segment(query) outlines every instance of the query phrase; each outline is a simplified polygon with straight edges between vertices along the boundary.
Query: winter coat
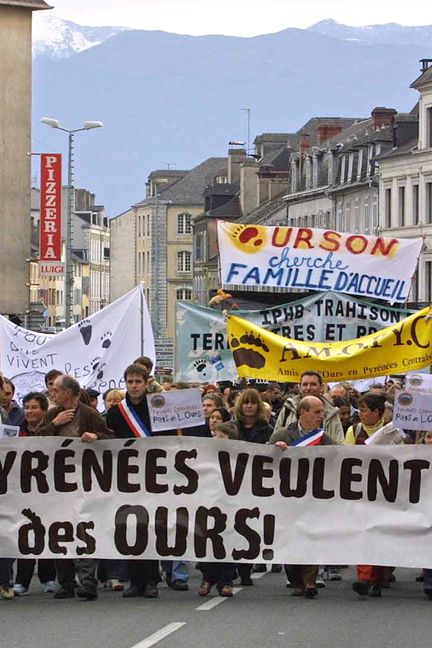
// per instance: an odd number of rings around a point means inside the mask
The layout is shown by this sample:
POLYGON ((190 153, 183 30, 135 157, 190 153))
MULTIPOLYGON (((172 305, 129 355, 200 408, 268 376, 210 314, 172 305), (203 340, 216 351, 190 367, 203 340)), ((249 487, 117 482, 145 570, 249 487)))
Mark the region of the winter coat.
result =
POLYGON ((272 432, 272 428, 266 421, 260 420, 256 422, 253 426, 249 428, 244 426, 243 422, 239 420, 236 420, 235 423, 236 424, 239 436, 239 440, 255 443, 266 443, 268 442, 272 432))
MULTIPOLYGON (((345 437, 337 409, 326 399, 320 396, 320 400, 324 403, 324 415, 323 428, 327 435, 332 439, 334 443, 339 445, 344 443, 345 437)), ((297 422, 298 418, 297 413, 298 405, 303 396, 297 395, 286 399, 277 419, 275 426, 275 433, 281 428, 286 427, 293 422, 297 422)))
MULTIPOLYGON (((287 445, 291 445, 295 441, 299 439, 303 436, 300 432, 298 422, 294 422, 285 427, 281 427, 277 430, 274 431, 270 439, 270 443, 274 444, 279 441, 284 441, 287 445)), ((335 443, 328 434, 324 433, 320 445, 335 445, 335 443)))

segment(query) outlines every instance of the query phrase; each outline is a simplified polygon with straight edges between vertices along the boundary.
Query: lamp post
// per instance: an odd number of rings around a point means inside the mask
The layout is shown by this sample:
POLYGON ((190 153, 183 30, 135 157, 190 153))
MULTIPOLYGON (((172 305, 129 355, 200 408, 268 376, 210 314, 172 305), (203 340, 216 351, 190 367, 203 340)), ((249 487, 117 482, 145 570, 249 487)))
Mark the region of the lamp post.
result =
POLYGON ((83 131, 103 127, 102 121, 84 121, 82 128, 72 129, 67 129, 61 126, 58 120, 44 116, 41 120, 42 123, 51 127, 68 133, 68 176, 67 199, 67 211, 66 222, 67 226, 66 233, 66 258, 65 289, 65 327, 68 328, 73 322, 73 275, 72 252, 72 235, 73 231, 72 224, 72 215, 74 206, 73 167, 74 134, 83 131))

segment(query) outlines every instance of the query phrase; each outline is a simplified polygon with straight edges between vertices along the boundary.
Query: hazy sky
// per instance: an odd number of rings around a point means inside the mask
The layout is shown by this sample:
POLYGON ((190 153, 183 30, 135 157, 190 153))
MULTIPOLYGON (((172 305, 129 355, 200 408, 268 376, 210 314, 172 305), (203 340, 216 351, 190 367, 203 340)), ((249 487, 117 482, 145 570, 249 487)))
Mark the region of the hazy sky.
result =
POLYGON ((412 0, 408 2, 396 2, 392 0, 52 0, 47 2, 55 6, 52 14, 64 19, 68 19, 83 25, 107 25, 135 27, 141 29, 158 30, 197 35, 215 33, 228 35, 247 36, 278 31, 290 27, 306 27, 325 18, 331 18, 348 25, 362 25, 393 22, 408 25, 432 25, 432 2, 428 0, 412 0))

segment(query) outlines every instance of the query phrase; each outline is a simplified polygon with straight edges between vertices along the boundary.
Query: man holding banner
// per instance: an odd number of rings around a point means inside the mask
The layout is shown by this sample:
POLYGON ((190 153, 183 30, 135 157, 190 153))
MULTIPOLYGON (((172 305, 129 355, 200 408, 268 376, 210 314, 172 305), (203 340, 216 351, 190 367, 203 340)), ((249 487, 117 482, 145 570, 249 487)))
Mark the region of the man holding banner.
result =
MULTIPOLYGON (((90 443, 102 438, 108 438, 110 435, 103 419, 94 409, 80 402, 80 384, 73 377, 66 375, 60 375, 55 379, 52 391, 52 397, 56 406, 48 411, 45 423, 38 430, 39 436, 58 436, 71 438, 80 437, 83 442, 90 443)), ((87 600, 97 599, 97 573, 98 560, 93 558, 82 558, 78 559, 55 559, 57 577, 60 587, 58 591, 54 594, 54 598, 61 599, 71 598, 75 597, 75 574, 77 574, 81 585, 76 591, 78 597, 87 600)))
MULTIPOLYGON (((132 364, 127 367, 124 373, 124 377, 127 391, 125 400, 111 407, 107 413, 107 426, 114 431, 118 438, 129 438, 142 439, 152 436, 148 406, 146 398, 148 380, 150 375, 146 367, 141 364, 132 364)), ((160 579, 158 561, 154 560, 128 560, 128 569, 131 586, 124 591, 123 597, 128 598, 144 597, 149 598, 158 598, 159 595, 157 585, 160 579)))
MULTIPOLYGON (((298 408, 298 421, 290 424, 286 427, 274 432, 269 442, 286 451, 288 446, 307 447, 319 445, 334 445, 332 439, 323 431, 322 426, 324 415, 324 405, 317 396, 306 396, 299 401, 298 408)), ((318 566, 297 564, 299 565, 286 565, 287 576, 293 587, 292 596, 303 596, 307 598, 314 598, 317 594, 317 586, 318 566)))

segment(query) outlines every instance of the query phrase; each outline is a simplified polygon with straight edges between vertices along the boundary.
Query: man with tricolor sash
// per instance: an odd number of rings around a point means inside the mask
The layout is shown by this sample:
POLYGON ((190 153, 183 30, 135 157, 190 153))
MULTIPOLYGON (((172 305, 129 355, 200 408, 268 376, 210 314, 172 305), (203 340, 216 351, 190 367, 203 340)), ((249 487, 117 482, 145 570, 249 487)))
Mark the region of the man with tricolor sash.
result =
MULTIPOLYGON (((132 364, 127 367, 124 373, 126 388, 126 398, 109 409, 107 413, 107 425, 115 434, 119 438, 131 438, 144 439, 152 435, 148 406, 146 397, 149 375, 147 368, 140 364, 132 364)), ((158 592, 157 586, 159 579, 159 573, 158 560, 128 560, 128 569, 130 581, 130 587, 123 592, 123 597, 128 598, 142 597, 149 598, 158 598, 158 592)))
MULTIPOLYGON (((282 427, 273 433, 269 441, 284 450, 290 447, 299 447, 323 445, 334 445, 334 441, 323 431, 322 426, 324 415, 324 404, 318 396, 306 396, 301 399, 298 405, 298 420, 291 423, 286 427, 282 427)), ((300 597, 313 598, 317 596, 317 588, 316 583, 319 567, 315 565, 286 565, 285 569, 289 580, 293 588, 292 595, 300 597)))
POLYGON ((299 401, 297 410, 298 420, 291 423, 285 427, 281 427, 273 432, 270 442, 285 450, 288 446, 297 446, 299 447, 321 445, 333 445, 334 442, 330 436, 322 430, 322 426, 324 415, 324 405, 321 399, 316 396, 306 396, 299 401))

